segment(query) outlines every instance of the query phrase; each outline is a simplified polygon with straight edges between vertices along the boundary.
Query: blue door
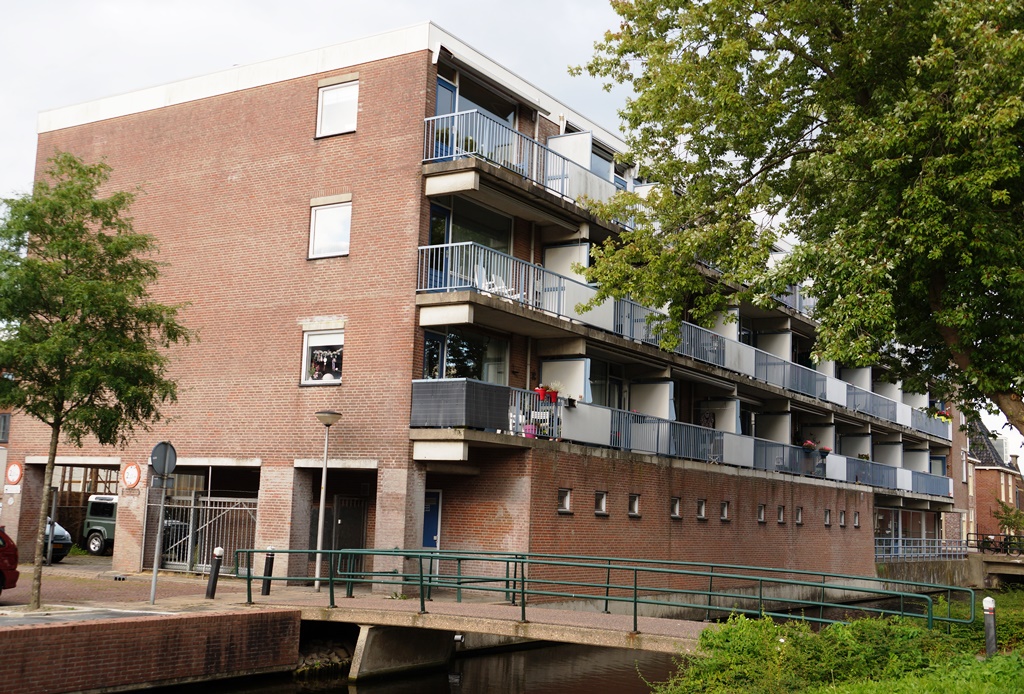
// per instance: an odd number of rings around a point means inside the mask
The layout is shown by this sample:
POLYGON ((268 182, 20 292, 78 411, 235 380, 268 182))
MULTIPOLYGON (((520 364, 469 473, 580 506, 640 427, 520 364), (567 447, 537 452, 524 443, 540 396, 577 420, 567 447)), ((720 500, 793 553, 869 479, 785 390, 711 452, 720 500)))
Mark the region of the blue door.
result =
POLYGON ((441 490, 428 490, 425 492, 424 503, 423 542, 423 548, 428 549, 437 549, 439 546, 438 540, 440 531, 441 495, 441 490))

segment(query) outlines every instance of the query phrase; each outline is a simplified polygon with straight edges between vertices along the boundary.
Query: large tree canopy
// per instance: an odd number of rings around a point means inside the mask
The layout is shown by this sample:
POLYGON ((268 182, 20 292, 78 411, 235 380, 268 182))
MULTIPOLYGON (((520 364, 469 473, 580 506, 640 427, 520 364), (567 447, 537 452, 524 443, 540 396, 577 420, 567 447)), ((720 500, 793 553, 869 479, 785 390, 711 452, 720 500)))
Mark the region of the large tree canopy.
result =
POLYGON ((1024 347, 1024 178, 1024 10, 1019 0, 612 0, 622 25, 606 34, 587 70, 593 75, 631 86, 635 94, 622 111, 633 161, 640 163, 641 174, 658 185, 646 199, 625 193, 602 210, 612 219, 635 218, 636 228, 598 248, 589 279, 601 282, 602 297, 628 294, 650 305, 671 305, 671 321, 707 322, 739 294, 764 303, 789 284, 811 279, 818 322, 816 356, 850 365, 883 364, 910 390, 930 390, 975 410, 991 399, 1024 432, 1024 347), (773 265, 772 252, 784 238, 794 240, 793 253, 773 265), (721 285, 707 282, 708 267, 721 273, 721 285))
POLYGON ((177 319, 178 307, 159 304, 149 297, 148 286, 158 278, 159 264, 150 256, 155 249, 152 237, 134 231, 128 211, 134 195, 123 192, 100 195, 111 170, 106 164, 87 165, 71 154, 61 153, 52 158, 44 179, 37 182, 31 195, 2 201, 7 210, 0 218, 0 322, 4 326, 0 349, 0 406, 16 408, 46 424, 51 431, 35 551, 31 607, 39 608, 43 547, 52 474, 60 435, 76 446, 88 435, 107 445, 127 444, 136 429, 160 419, 160 404, 175 398, 176 384, 166 375, 167 355, 161 350, 192 335, 177 319))

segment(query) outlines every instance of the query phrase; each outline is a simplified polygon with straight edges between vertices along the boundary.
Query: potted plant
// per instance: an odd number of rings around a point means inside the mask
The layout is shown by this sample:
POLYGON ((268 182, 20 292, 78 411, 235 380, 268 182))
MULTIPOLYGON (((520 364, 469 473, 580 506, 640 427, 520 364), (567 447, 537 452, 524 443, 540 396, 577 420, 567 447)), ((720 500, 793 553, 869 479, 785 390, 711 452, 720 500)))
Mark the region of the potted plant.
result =
POLYGON ((540 401, 544 401, 546 398, 547 390, 547 386, 541 382, 534 390, 540 401))
POLYGON ((821 446, 818 450, 820 457, 824 459, 832 452, 831 448, 827 446, 821 446))
POLYGON ((558 394, 562 388, 562 384, 557 381, 552 381, 548 386, 547 395, 549 400, 553 403, 557 402, 558 394))
POLYGON ((817 443, 814 441, 809 439, 802 442, 802 446, 805 450, 812 451, 817 447, 817 443))
POLYGON ((871 457, 867 454, 862 453, 857 455, 857 458, 860 460, 869 461, 871 457))

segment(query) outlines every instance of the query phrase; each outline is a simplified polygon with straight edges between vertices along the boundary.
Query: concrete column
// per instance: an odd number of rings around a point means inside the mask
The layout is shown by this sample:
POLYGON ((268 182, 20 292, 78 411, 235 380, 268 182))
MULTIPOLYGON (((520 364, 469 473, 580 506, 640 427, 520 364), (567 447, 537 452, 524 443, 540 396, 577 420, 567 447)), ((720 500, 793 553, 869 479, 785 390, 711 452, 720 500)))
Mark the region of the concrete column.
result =
POLYGON ((401 627, 360 625, 360 632, 352 659, 349 681, 359 681, 381 676, 443 666, 449 662, 454 651, 454 632, 401 627))
MULTIPOLYGON (((418 549, 422 547, 424 500, 426 485, 426 464, 408 460, 399 465, 382 463, 378 470, 378 481, 376 502, 375 547, 391 549, 395 548, 418 549)), ((389 570, 410 571, 419 564, 412 562, 403 567, 400 558, 374 557, 374 570, 389 570)))

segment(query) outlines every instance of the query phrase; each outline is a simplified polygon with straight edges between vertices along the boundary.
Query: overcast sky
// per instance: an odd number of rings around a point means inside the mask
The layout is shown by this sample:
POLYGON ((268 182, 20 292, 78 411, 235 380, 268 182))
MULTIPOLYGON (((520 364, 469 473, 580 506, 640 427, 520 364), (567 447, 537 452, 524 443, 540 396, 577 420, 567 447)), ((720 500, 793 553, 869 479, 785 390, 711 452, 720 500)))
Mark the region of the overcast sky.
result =
POLYGON ((623 91, 607 94, 592 77, 568 77, 567 66, 584 62, 593 54, 593 44, 619 19, 604 0, 519 0, 513 3, 482 0, 206 0, 10 0, 0 8, 0 198, 30 192, 35 161, 37 116, 39 112, 348 41, 430 20, 606 128, 616 130, 623 91))
MULTIPOLYGON (((618 17, 604 0, 519 0, 513 3, 478 0, 31 0, 7 0, 0 11, 0 197, 13 197, 30 191, 34 172, 38 112, 314 49, 430 20, 605 128, 616 130, 619 124, 616 113, 625 99, 625 90, 603 91, 599 82, 587 76, 569 77, 567 67, 587 61, 605 30, 618 26, 618 17)), ((1021 439, 1013 431, 1014 450, 1020 453, 1021 439)), ((987 419, 991 428, 999 430, 1001 418, 987 419)))

